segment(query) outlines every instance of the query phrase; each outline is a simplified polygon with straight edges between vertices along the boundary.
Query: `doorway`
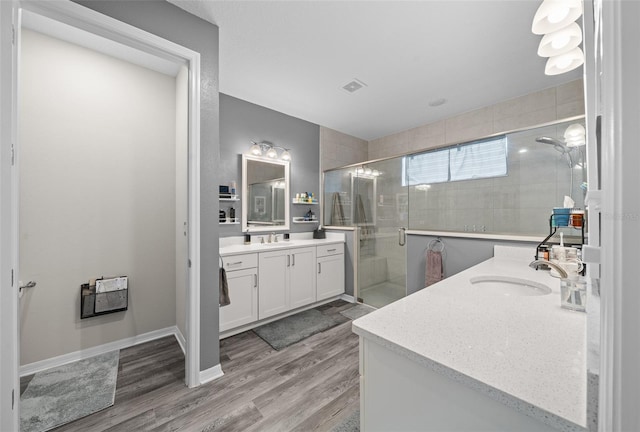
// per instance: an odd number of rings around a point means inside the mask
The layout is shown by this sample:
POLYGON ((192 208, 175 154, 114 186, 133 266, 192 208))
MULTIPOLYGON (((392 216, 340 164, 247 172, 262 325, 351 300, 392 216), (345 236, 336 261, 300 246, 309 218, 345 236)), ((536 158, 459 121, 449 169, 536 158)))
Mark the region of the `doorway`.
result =
POLYGON ((358 168, 352 178, 352 191, 353 203, 351 207, 352 219, 359 232, 358 257, 358 283, 357 292, 358 300, 368 305, 378 308, 385 306, 406 296, 406 241, 405 228, 407 223, 408 207, 406 188, 402 186, 401 157, 370 163, 358 168))
MULTIPOLYGON (((182 127, 182 132, 186 138, 179 157, 177 148, 173 148, 174 156, 174 163, 182 162, 189 165, 182 167, 187 176, 180 179, 184 192, 183 202, 186 202, 188 207, 183 208, 183 214, 187 215, 186 220, 178 222, 179 213, 175 204, 171 211, 172 217, 177 220, 171 230, 170 235, 174 243, 173 253, 179 249, 183 251, 187 250, 188 254, 182 261, 182 267, 187 269, 183 277, 174 277, 179 271, 177 261, 172 264, 175 269, 173 283, 184 281, 185 291, 183 301, 186 309, 183 313, 185 337, 186 380, 189 386, 195 386, 199 384, 199 311, 198 307, 199 299, 199 169, 199 111, 199 54, 102 15, 97 14, 71 2, 48 4, 21 3, 15 2, 13 6, 13 18, 16 46, 20 48, 22 24, 26 16, 32 15, 41 21, 54 21, 50 17, 55 17, 55 21, 59 23, 72 23, 80 29, 91 33, 90 38, 101 35, 108 46, 116 41, 124 42, 126 46, 141 49, 147 56, 151 53, 162 60, 176 63, 182 67, 183 81, 188 84, 184 86, 189 94, 184 94, 183 103, 185 107, 183 118, 188 120, 182 127), (175 240, 180 235, 186 244, 179 248, 175 247, 179 242, 175 240)), ((15 163, 9 170, 5 171, 7 159, 3 159, 3 172, 12 172, 11 181, 6 183, 12 191, 10 198, 5 187, 3 191, 3 202, 12 202, 12 232, 16 233, 11 246, 13 261, 11 273, 15 280, 11 286, 3 286, 3 293, 10 288, 13 292, 11 304, 14 312, 10 315, 2 313, 3 322, 13 316, 16 320, 15 325, 3 326, 3 340, 13 340, 17 342, 19 322, 17 292, 18 279, 22 279, 21 274, 31 279, 31 275, 20 273, 18 258, 18 245, 22 239, 17 235, 19 231, 18 222, 18 178, 30 178, 27 169, 21 176, 18 170, 20 163, 15 163), (10 336, 5 330, 13 329, 10 336)), ((93 219, 106 218, 111 215, 118 215, 117 210, 134 210, 136 205, 144 205, 145 201, 134 200, 130 199, 128 209, 124 199, 114 206, 112 201, 108 211, 99 206, 100 201, 96 195, 86 191, 79 196, 73 193, 66 193, 58 189, 50 192, 67 203, 80 201, 90 206, 99 208, 98 216, 93 215, 93 219)), ((75 354, 83 355, 92 352, 90 346, 95 343, 95 334, 89 335, 92 328, 99 328, 105 325, 118 326, 123 326, 127 319, 109 318, 96 324, 84 324, 79 321, 75 321, 76 329, 86 330, 87 337, 80 336, 76 341, 80 348, 75 354)), ((126 166, 125 158, 108 161, 102 165, 89 162, 98 173, 102 167, 102 182, 107 183, 113 180, 119 180, 117 174, 121 174, 127 170, 119 170, 121 162, 126 166)), ((47 207, 42 200, 33 200, 27 204, 32 207, 29 211, 33 214, 35 209, 41 224, 40 231, 51 235, 50 215, 52 207, 47 207)), ((22 120, 18 118, 18 111, 14 105, 10 130, 17 132, 11 148, 15 155, 15 160, 20 161, 23 142, 20 136, 16 136, 18 131, 17 124, 22 120)), ((18 364, 19 348, 17 344, 9 351, 3 350, 3 359, 15 358, 15 362, 3 362, 3 367, 14 371, 13 376, 18 377, 18 364)), ((56 226, 59 239, 63 241, 67 239, 62 233, 82 230, 84 226, 79 226, 76 219, 61 223, 59 218, 56 226)), ((16 403, 9 405, 10 411, 5 411, 7 405, 3 404, 2 409, 3 419, 13 418, 13 426, 17 425, 18 402, 17 387, 14 385, 16 395, 12 395, 16 403)), ((36 255, 40 254, 41 262, 47 263, 57 257, 50 250, 46 251, 31 247, 32 252, 36 255)), ((14 73, 3 76, 3 89, 7 88, 7 76, 12 81, 11 88, 19 88, 18 75, 15 68, 14 73)), ((76 174, 72 169, 58 166, 57 175, 68 180, 76 174)), ((150 327, 134 321, 132 327, 138 336, 141 333, 149 333, 154 336, 153 331, 146 331, 150 327)), ((69 260, 74 267, 79 267, 82 261, 87 261, 91 258, 89 253, 85 253, 75 260, 69 260)), ((79 285, 73 300, 74 317, 79 317, 79 285)), ((80 242, 77 238, 68 246, 81 247, 93 239, 89 237, 80 242)), ((86 85, 83 93, 89 100, 95 88, 86 85)), ((56 149, 55 158, 64 158, 70 154, 65 153, 61 147, 56 149)), ((40 182, 39 193, 46 198, 46 182, 40 182)), ((80 130, 88 125, 79 120, 73 125, 74 129, 80 130)), ((137 264, 143 264, 145 259, 145 253, 136 254, 137 264)), ((147 156, 147 162, 151 164, 155 161, 156 156, 154 152, 150 152, 147 156)), ((41 329, 55 326, 50 321, 40 324, 41 329)), ((49 265, 54 272, 65 272, 53 263, 49 265)), ((147 228, 145 223, 137 224, 136 232, 147 228)), ((20 49, 14 49, 13 64, 17 66, 17 53, 20 49)), ((172 179, 173 184, 171 189, 175 191, 178 186, 175 175, 172 179)), ((53 302, 47 305, 53 310, 62 304, 53 302)), ((141 341, 135 335, 126 342, 135 343, 141 341)), ((35 237, 34 233, 22 232, 26 239, 35 237)), ((123 249, 138 246, 135 242, 123 245, 123 249)), ((7 8, 3 7, 2 18, 4 26, 5 22, 7 8)), ((41 282, 39 286, 29 288, 35 292, 36 288, 41 288, 47 283, 41 282)), ((81 166, 78 170, 86 176, 88 172, 81 166)), ((7 251, 6 247, 12 243, 3 242, 3 251, 7 251)), ((61 243, 57 243, 58 247, 67 251, 73 249, 70 247, 61 248, 61 243)), ((107 134, 114 132, 105 128, 102 133, 107 134)), ((27 253, 31 246, 23 245, 26 250, 21 252, 27 253)), ((61 205, 71 216, 71 209, 61 205)), ((51 165, 55 165, 56 160, 51 156, 51 165)), ((159 184, 155 189, 157 193, 162 189, 159 184)), ((134 170, 134 174, 129 173, 129 178, 136 175, 134 170)), ((3 33, 3 48, 6 40, 3 33)), ((3 149, 7 142, 3 138, 3 149)), ((139 277, 137 286, 143 281, 139 277)), ((178 169, 174 164, 173 168, 177 173, 178 169)), ((139 306, 143 300, 136 300, 139 306)), ((53 358, 61 360, 62 355, 53 358)), ((41 140, 48 138, 45 133, 41 140)), ((14 101, 22 98, 14 96, 14 101)), ((130 310, 135 306, 130 302, 130 310)), ((76 161, 77 166, 84 162, 76 161)), ((3 234, 6 227, 3 221, 3 234)), ((72 104, 65 100, 63 104, 72 104)), ((76 82, 80 87, 83 82, 76 82)), ((36 177, 40 174, 31 172, 36 177)), ((83 181, 75 179, 75 183, 83 181)), ((80 187, 88 187, 85 183, 80 187)), ((25 290, 25 298, 29 291, 25 290)), ((75 157, 77 152, 71 152, 75 157)), ((78 237, 88 237, 80 234, 78 237)), ((116 334, 116 339, 122 334, 116 334)), ((80 149, 81 153, 87 149, 80 149)), ((2 117, 4 122, 7 117, 2 117)), ((174 138, 178 135, 174 132, 174 138)), ((8 424, 3 420, 2 424, 8 424)), ((138 140, 135 136, 133 141, 138 140)), ((177 317, 178 313, 172 314, 177 317)), ((175 196, 173 200, 177 203, 175 196)), ((22 127, 21 132, 25 133, 22 127)), ((29 151, 24 147, 25 152, 29 151)), ((101 336, 99 330, 97 334, 101 336)), ((90 145, 95 143, 86 143, 90 145)))

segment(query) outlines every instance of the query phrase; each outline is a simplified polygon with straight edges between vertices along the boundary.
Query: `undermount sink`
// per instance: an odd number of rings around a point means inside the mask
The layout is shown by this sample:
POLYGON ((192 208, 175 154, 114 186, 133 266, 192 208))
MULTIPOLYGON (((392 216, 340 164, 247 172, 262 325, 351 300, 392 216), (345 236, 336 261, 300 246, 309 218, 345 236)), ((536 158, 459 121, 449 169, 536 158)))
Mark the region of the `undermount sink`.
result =
POLYGON ((480 276, 470 278, 471 284, 476 286, 482 290, 482 294, 498 296, 512 296, 516 297, 531 296, 539 296, 551 294, 552 290, 547 285, 533 281, 519 278, 494 275, 480 276))

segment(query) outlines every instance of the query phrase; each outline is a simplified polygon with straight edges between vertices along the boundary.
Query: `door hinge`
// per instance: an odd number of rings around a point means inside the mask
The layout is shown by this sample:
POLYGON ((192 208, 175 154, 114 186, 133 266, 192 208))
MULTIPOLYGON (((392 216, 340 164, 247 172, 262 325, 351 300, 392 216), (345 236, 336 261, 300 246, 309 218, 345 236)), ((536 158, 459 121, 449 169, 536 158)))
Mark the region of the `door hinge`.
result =
POLYGON ((13 142, 11 145, 11 165, 14 166, 15 164, 15 148, 13 142))
POLYGON ((15 45, 15 26, 12 26, 12 45, 15 45))
POLYGON ((14 409, 15 403, 15 389, 12 389, 12 394, 11 398, 12 404, 12 410, 14 409))
POLYGON ((188 267, 191 268, 192 264, 190 258, 188 261, 188 267))
POLYGON ((14 271, 12 268, 11 273, 11 287, 15 286, 14 285, 14 271))

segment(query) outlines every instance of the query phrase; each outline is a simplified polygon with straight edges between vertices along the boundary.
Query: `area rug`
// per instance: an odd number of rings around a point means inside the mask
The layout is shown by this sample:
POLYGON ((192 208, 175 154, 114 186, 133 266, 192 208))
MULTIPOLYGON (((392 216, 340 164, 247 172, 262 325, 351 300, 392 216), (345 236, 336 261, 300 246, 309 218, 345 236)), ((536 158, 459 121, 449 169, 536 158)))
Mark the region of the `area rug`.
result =
POLYGON ((330 315, 326 315, 315 309, 310 309, 299 313, 259 327, 253 330, 256 334, 276 350, 280 350, 315 334, 326 330, 340 324, 348 321, 348 319, 338 314, 330 315))
POLYGON ((36 373, 21 396, 20 432, 39 432, 46 431, 109 407, 114 404, 119 358, 119 350, 49 369, 45 371, 36 373))
POLYGON ((333 428, 331 432, 360 432, 360 410, 355 410, 351 415, 346 418, 339 424, 333 428))
POLYGON ((359 304, 349 309, 340 312, 340 314, 352 320, 357 319, 367 314, 376 310, 376 308, 363 304, 359 304))

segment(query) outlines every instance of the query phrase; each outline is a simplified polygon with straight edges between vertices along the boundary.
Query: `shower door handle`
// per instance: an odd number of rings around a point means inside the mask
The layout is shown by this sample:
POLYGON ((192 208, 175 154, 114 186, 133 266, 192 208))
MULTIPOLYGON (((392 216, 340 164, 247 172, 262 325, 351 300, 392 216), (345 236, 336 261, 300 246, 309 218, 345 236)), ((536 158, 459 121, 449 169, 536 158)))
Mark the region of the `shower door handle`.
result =
POLYGON ((19 292, 21 293, 24 288, 32 288, 36 286, 38 284, 34 281, 29 281, 28 283, 24 285, 20 285, 19 288, 19 292))
POLYGON ((406 228, 402 227, 398 229, 399 236, 399 240, 398 238, 399 246, 404 246, 406 243, 406 228))

